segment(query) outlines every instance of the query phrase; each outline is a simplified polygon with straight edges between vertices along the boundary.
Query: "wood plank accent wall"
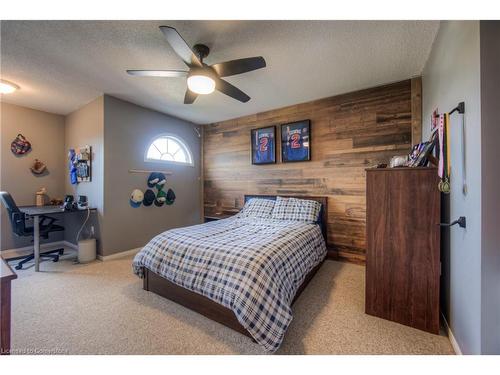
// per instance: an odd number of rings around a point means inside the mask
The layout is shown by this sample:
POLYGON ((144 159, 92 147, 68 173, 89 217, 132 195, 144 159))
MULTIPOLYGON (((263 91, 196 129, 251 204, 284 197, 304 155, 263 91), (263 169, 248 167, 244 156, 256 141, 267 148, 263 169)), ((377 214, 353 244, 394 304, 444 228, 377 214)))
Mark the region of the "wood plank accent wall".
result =
POLYGON ((411 80, 411 102, 412 124, 412 144, 416 144, 422 142, 422 90, 422 81, 421 77, 416 77, 411 80))
MULTIPOLYGON (((400 82, 296 105, 204 126, 204 203, 205 215, 243 207, 243 194, 271 194, 328 196, 328 243, 330 256, 343 258, 363 263, 365 258, 366 168, 379 163, 388 163, 392 156, 409 153, 412 137, 412 114, 421 96, 412 94, 412 80, 400 82), (311 119, 312 161, 293 163, 281 163, 279 141, 277 147, 277 164, 267 165, 251 165, 250 129, 271 125, 277 125, 304 119, 311 119)), ((279 125, 276 138, 280 139, 279 125)))

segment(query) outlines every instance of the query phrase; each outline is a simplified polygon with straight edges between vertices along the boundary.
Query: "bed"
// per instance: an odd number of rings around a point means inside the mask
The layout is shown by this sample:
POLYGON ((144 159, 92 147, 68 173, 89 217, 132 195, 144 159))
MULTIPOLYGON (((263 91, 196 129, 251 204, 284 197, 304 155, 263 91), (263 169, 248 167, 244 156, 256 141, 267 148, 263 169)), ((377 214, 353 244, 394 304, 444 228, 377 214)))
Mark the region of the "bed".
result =
MULTIPOLYGON (((133 259, 133 272, 143 279, 143 288, 169 299, 248 336, 272 353, 277 350, 292 319, 291 307, 320 267, 326 256, 327 197, 302 196, 298 198, 319 202, 321 206, 316 222, 298 222, 265 218, 245 217, 239 214, 230 218, 193 226, 166 231, 152 239, 133 259)), ((245 195, 245 203, 254 198, 276 200, 277 196, 265 195, 245 195)))

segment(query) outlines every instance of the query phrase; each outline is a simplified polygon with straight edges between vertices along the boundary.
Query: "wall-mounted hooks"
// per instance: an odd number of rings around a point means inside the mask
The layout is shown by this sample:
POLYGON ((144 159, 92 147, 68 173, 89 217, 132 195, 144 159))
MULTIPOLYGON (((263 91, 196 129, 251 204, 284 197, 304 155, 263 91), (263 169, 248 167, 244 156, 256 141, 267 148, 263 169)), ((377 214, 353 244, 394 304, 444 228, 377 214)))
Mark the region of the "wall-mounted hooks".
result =
MULTIPOLYGON (((450 115, 454 113, 454 112, 458 112, 460 114, 464 114, 465 112, 465 102, 459 102, 458 105, 449 112, 447 113, 450 115)), ((434 117, 438 118, 441 115, 436 111, 434 115, 434 117)))
POLYGON ((448 114, 450 115, 457 111, 458 113, 463 115, 462 118, 462 172, 463 184, 462 191, 465 196, 468 191, 466 180, 466 146, 465 115, 464 117, 465 109, 465 102, 461 102, 448 114))
POLYGON ((450 223, 439 223, 438 225, 442 226, 443 227, 450 227, 458 224, 460 228, 466 228, 466 217, 462 216, 456 220, 450 223))
POLYGON ((465 102, 460 102, 454 109, 449 112, 449 115, 453 114, 454 112, 458 111, 459 114, 464 114, 465 112, 465 102))
MULTIPOLYGON (((466 179, 466 140, 465 117, 465 102, 458 102, 458 105, 449 112, 448 113, 449 116, 456 112, 463 115, 462 118, 462 146, 462 174, 463 182, 462 191, 465 196, 467 194, 468 190, 466 179)), ((436 111, 433 117, 439 118, 440 115, 436 111)))

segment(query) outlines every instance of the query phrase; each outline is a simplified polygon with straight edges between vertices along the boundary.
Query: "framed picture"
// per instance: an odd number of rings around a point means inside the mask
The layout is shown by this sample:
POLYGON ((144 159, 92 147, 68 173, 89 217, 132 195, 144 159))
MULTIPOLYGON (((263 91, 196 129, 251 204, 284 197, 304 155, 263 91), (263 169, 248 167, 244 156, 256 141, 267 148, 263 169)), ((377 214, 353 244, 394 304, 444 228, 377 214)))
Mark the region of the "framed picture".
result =
POLYGON ((300 121, 281 125, 281 140, 282 162, 290 162, 307 161, 311 160, 311 137, 310 120, 300 121))
POLYGON ((252 158, 252 164, 260 165, 261 164, 267 164, 276 163, 276 126, 271 126, 251 130, 252 158))

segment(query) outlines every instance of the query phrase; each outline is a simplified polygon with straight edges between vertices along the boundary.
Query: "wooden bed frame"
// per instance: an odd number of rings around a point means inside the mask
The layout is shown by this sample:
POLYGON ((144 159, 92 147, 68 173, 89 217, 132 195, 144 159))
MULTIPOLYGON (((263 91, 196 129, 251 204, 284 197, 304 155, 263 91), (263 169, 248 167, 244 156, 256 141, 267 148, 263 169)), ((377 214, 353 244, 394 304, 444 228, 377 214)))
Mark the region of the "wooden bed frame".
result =
MULTIPOLYGON (((152 292, 166 298, 205 316, 247 336, 253 339, 249 332, 239 323, 233 311, 215 302, 204 296, 177 285, 148 269, 144 268, 144 272, 143 289, 152 292)), ((293 197, 318 201, 322 204, 322 211, 320 212, 322 233, 326 243, 327 239, 327 197, 301 196, 295 196, 293 197)), ((323 261, 310 271, 297 291, 293 301, 295 302, 323 263, 323 261)), ((251 197, 272 198, 277 197, 268 195, 245 195, 245 201, 251 197)), ((286 195, 282 197, 292 197, 286 195)))

